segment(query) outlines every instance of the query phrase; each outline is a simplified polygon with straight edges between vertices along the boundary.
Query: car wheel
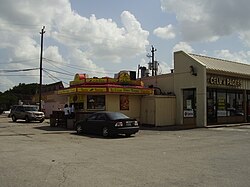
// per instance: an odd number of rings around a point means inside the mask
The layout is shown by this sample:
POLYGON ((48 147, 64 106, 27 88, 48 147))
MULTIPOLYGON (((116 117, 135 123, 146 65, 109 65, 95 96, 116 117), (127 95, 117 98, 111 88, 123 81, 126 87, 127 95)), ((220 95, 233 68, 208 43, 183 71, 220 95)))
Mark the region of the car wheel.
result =
POLYGON ((129 137, 133 134, 127 133, 129 134, 125 134, 126 137, 129 137))
POLYGON ((25 120, 26 122, 30 122, 30 120, 28 116, 25 116, 25 120))
POLYGON ((103 127, 102 132, 103 137, 108 137, 109 135, 109 129, 107 127, 103 127))
POLYGON ((45 120, 43 119, 39 121, 41 123, 45 120))
POLYGON ((82 132, 82 128, 80 124, 77 124, 76 129, 77 134, 81 134, 82 132))
POLYGON ((15 115, 12 115, 12 121, 15 122, 16 122, 17 119, 16 119, 15 115))

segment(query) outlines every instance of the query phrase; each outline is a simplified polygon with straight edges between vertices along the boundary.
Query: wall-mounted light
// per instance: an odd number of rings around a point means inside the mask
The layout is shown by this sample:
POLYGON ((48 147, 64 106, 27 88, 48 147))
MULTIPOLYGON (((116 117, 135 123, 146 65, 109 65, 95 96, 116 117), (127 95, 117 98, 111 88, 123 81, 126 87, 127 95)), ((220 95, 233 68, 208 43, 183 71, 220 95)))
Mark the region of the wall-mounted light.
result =
POLYGON ((197 71, 194 67, 194 66, 191 65, 190 67, 190 71, 191 75, 197 76, 197 71))

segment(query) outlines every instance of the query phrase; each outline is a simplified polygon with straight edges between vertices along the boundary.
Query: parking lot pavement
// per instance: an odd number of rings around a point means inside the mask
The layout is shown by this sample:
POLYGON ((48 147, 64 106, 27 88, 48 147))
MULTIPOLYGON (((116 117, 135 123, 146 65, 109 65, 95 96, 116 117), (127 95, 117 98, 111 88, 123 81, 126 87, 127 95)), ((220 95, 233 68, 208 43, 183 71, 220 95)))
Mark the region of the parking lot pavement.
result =
POLYGON ((89 135, 76 135, 74 131, 69 131, 65 129, 55 128, 51 128, 47 122, 41 123, 27 123, 23 122, 13 123, 7 118, 0 117, 0 186, 91 186, 105 186, 109 187, 116 186, 144 186, 148 187, 161 186, 232 186, 248 187, 250 184, 250 161, 249 136, 250 130, 249 126, 236 127, 205 128, 182 130, 168 130, 146 129, 142 130, 137 134, 129 138, 122 137, 110 138, 105 139, 99 136, 89 135))

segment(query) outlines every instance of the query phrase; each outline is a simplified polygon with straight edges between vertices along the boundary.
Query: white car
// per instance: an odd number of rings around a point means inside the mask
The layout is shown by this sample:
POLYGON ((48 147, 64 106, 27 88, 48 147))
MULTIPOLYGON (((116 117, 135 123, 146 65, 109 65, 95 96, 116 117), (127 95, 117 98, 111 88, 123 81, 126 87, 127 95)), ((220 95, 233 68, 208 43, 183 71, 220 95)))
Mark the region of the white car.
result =
POLYGON ((6 111, 3 111, 2 115, 7 116, 9 117, 10 113, 10 110, 6 111))

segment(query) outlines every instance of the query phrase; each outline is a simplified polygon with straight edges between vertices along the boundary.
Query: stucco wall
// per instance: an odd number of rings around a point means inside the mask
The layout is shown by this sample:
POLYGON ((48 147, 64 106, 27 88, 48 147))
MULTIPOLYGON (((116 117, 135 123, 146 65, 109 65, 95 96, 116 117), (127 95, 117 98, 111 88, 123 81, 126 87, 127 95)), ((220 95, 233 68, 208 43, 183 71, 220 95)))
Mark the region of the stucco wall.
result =
POLYGON ((176 123, 179 124, 183 124, 183 89, 187 89, 194 88, 196 89, 196 105, 197 113, 196 122, 196 126, 200 127, 202 126, 206 126, 207 121, 206 118, 206 67, 189 56, 189 55, 182 51, 179 51, 174 53, 174 66, 175 70, 174 79, 174 88, 177 100, 176 103, 176 123), (190 66, 194 66, 193 67, 197 75, 192 75, 190 66))
POLYGON ((141 123, 143 124, 147 124, 157 126, 164 126, 175 125, 175 121, 176 111, 175 113, 176 100, 175 96, 158 96, 154 95, 156 96, 146 96, 142 98, 141 118, 141 123))
POLYGON ((166 93, 171 92, 173 93, 174 91, 174 74, 172 73, 168 73, 170 74, 165 74, 152 77, 148 77, 142 78, 142 80, 144 84, 145 87, 147 87, 151 85, 155 86, 153 87, 157 87, 161 88, 161 91, 166 93))
POLYGON ((120 95, 106 95, 106 110, 109 111, 114 111, 121 112, 130 117, 135 118, 139 121, 140 121, 140 115, 141 105, 140 107, 141 102, 141 98, 142 96, 133 95, 129 95, 129 110, 120 110, 120 95))
POLYGON ((63 96, 58 95, 55 93, 50 95, 49 96, 49 100, 44 102, 44 106, 43 107, 45 110, 45 117, 48 118, 50 117, 50 114, 52 114, 52 111, 57 111, 61 109, 62 111, 63 109, 65 104, 68 103, 68 97, 63 95, 63 96))

